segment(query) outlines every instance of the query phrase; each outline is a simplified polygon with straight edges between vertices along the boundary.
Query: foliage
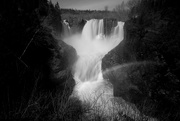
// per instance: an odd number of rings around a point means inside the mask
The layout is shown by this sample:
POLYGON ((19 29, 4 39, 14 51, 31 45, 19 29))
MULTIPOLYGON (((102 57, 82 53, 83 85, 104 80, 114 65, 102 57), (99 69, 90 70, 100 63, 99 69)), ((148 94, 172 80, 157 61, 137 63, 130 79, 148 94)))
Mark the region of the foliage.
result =
POLYGON ((114 12, 115 11, 118 18, 118 20, 123 21, 124 21, 128 20, 129 8, 128 10, 126 3, 125 5, 124 1, 119 5, 118 5, 114 8, 114 12))
POLYGON ((53 30, 58 32, 62 32, 62 28, 61 17, 61 13, 59 4, 57 2, 54 6, 53 3, 51 1, 47 4, 49 5, 48 15, 45 22, 43 23, 48 24, 45 26, 52 27, 51 29, 53 29, 53 30))
POLYGON ((0 96, 1 94, 0 106, 1 118, 3 114, 8 116, 7 117, 11 114, 7 113, 15 109, 16 112, 17 107, 22 106, 22 107, 27 104, 31 94, 34 86, 38 86, 38 90, 42 89, 51 90, 56 87, 50 81, 50 70, 49 61, 52 55, 50 48, 54 45, 55 42, 53 38, 48 29, 43 27, 42 24, 48 14, 48 2, 45 0, 34 0, 28 1, 20 0, 16 1, 16 0, 5 1, 3 0, 0 5, 0 34, 1 38, 0 45, 0 73, 1 71, 0 80, 1 80, 0 85, 0 96), (37 85, 36 80, 39 80, 37 85))
POLYGON ((180 19, 179 8, 174 1, 162 0, 137 0, 137 3, 132 3, 136 5, 131 5, 131 9, 129 15, 129 20, 125 24, 125 40, 120 44, 121 48, 115 53, 119 54, 118 63, 130 62, 135 61, 151 61, 162 64, 163 66, 158 73, 153 76, 159 78, 152 82, 158 86, 152 89, 153 95, 151 98, 156 101, 160 105, 155 109, 159 112, 157 117, 161 120, 179 120, 180 119, 180 115, 176 113, 180 109, 178 105, 180 102, 180 89, 178 88, 180 84, 179 67, 180 57, 179 30, 180 19), (163 119, 163 115, 169 115, 164 119, 163 119), (166 111, 162 114, 162 110, 166 111))

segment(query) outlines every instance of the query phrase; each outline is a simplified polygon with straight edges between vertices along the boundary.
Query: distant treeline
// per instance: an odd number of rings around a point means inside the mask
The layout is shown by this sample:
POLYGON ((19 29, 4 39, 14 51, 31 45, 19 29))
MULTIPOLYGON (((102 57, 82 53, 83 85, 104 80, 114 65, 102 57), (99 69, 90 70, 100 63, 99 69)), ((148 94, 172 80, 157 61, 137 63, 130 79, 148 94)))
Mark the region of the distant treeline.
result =
POLYGON ((73 19, 74 23, 73 21, 73 24, 77 24, 78 23, 74 21, 80 21, 83 19, 85 20, 96 19, 117 19, 116 14, 114 11, 102 11, 98 10, 100 11, 96 10, 82 10, 66 9, 61 9, 61 13, 62 19, 67 19, 65 20, 72 21, 73 19))
POLYGON ((85 10, 71 9, 61 8, 61 12, 64 13, 72 13, 76 14, 83 13, 88 13, 99 12, 103 13, 112 12, 112 11, 98 10, 85 10))

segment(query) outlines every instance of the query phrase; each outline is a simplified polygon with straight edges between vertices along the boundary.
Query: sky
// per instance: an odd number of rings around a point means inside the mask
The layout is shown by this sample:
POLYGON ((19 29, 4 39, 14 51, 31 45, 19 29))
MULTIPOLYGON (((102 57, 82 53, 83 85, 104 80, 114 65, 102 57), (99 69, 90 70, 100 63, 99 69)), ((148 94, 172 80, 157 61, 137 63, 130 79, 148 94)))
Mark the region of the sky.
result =
POLYGON ((104 10, 106 5, 107 7, 108 5, 108 10, 113 10, 113 7, 114 9, 116 5, 121 4, 122 1, 126 1, 125 2, 129 0, 51 0, 53 3, 57 3, 58 2, 60 6, 60 8, 71 8, 81 10, 88 10, 86 9, 95 10, 104 10))

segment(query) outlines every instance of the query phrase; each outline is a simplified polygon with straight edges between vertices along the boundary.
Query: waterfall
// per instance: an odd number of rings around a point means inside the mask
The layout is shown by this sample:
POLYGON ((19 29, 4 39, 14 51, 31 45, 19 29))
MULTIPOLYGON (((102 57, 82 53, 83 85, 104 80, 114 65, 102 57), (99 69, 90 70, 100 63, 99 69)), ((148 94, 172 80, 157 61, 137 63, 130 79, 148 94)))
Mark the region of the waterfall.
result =
POLYGON ((79 57, 77 61, 74 66, 74 78, 76 82, 72 96, 78 97, 82 102, 86 102, 91 104, 95 106, 95 107, 99 107, 99 110, 106 113, 107 114, 117 106, 114 106, 112 99, 113 97, 113 89, 111 84, 104 79, 103 79, 101 66, 102 62, 102 58, 111 50, 115 47, 123 40, 124 36, 123 30, 124 22, 118 22, 117 26, 115 27, 113 31, 109 36, 105 36, 104 33, 104 24, 103 19, 99 20, 94 19, 87 21, 87 22, 84 27, 81 34, 77 35, 73 35, 70 37, 65 38, 63 41, 75 48, 79 57))
POLYGON ((62 24, 63 28, 63 36, 66 37, 70 35, 71 33, 70 27, 68 22, 65 20, 64 19, 62 24))

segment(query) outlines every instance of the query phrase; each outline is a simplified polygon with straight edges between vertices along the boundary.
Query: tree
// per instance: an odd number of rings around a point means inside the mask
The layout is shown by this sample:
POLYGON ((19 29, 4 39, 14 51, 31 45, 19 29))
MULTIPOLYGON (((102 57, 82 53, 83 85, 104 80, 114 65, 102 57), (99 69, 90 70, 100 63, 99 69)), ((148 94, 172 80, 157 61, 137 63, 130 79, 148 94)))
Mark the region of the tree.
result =
POLYGON ((108 6, 106 6, 104 7, 105 11, 108 11, 108 6))
POLYGON ((57 10, 60 10, 60 7, 58 1, 55 5, 55 9, 57 10))
POLYGON ((123 0, 123 2, 115 7, 114 10, 117 14, 118 18, 122 21, 126 21, 128 19, 128 15, 129 11, 126 6, 126 4, 124 2, 123 0))
POLYGON ((137 5, 140 0, 130 0, 127 2, 127 6, 130 10, 131 9, 137 5))
POLYGON ((53 28, 54 30, 58 32, 61 32, 62 31, 61 16, 61 12, 58 2, 54 5, 53 4, 50 0, 49 5, 49 13, 47 21, 48 19, 48 26, 54 27, 53 28))

